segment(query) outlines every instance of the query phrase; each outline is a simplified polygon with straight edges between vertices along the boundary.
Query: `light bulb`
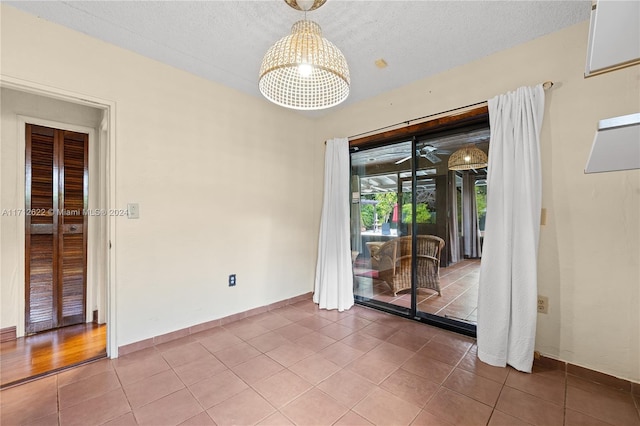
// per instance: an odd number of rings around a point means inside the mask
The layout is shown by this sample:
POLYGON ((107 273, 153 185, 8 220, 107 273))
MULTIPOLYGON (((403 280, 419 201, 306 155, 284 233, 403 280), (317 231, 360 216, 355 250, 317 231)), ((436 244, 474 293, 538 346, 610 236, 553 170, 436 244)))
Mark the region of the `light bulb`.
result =
POLYGON ((467 156, 464 157, 464 161, 466 162, 470 162, 471 158, 468 154, 467 156))
POLYGON ((300 9, 304 11, 309 11, 312 7, 314 4, 314 0, 297 0, 296 2, 300 9))
POLYGON ((305 78, 310 76, 312 73, 313 69, 311 65, 306 63, 302 63, 298 65, 298 71, 301 76, 305 78))

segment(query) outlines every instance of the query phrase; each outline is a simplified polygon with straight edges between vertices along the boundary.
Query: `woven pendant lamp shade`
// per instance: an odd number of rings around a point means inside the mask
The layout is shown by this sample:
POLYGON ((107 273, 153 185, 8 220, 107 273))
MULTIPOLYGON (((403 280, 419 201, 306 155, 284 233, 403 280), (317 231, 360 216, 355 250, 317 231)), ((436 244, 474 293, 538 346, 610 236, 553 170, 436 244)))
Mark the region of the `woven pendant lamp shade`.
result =
POLYGON ((462 148, 454 152, 449 158, 448 165, 449 170, 462 170, 479 169, 488 166, 488 157, 484 152, 475 146, 471 145, 462 148))
POLYGON ((291 7, 297 10, 304 11, 312 11, 318 8, 324 4, 327 0, 285 0, 286 3, 291 7))
POLYGON ((346 99, 349 93, 350 79, 348 66, 345 57, 334 44, 322 37, 321 28, 317 23, 307 20, 300 20, 293 25, 291 34, 276 42, 265 54, 259 74, 259 90, 270 101, 281 106, 301 110, 315 110, 328 108, 337 105, 346 99))

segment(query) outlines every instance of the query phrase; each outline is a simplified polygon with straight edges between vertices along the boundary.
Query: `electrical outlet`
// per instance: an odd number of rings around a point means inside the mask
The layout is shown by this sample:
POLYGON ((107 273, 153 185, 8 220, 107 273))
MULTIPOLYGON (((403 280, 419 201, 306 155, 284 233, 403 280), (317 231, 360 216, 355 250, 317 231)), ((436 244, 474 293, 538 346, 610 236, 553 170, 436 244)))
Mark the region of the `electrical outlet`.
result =
POLYGON ((235 286, 236 284, 236 274, 231 274, 230 276, 229 274, 228 285, 231 286, 235 286))
POLYGON ((548 312, 548 297, 544 296, 538 296, 537 303, 537 311, 538 313, 547 314, 548 312))

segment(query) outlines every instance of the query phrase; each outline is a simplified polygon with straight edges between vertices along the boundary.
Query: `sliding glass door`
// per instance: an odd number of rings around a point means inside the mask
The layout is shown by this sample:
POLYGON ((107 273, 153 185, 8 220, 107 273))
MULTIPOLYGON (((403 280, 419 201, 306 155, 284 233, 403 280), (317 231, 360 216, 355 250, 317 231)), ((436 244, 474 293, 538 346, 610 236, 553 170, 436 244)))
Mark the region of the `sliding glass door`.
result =
POLYGON ((352 188, 351 231, 352 250, 358 254, 354 262, 354 293, 357 302, 412 318, 435 323, 471 334, 475 333, 478 276, 481 254, 484 205, 486 190, 486 168, 457 171, 449 170, 448 159, 456 150, 472 144, 487 153, 489 130, 487 124, 452 132, 418 136, 352 152, 351 157, 352 188))

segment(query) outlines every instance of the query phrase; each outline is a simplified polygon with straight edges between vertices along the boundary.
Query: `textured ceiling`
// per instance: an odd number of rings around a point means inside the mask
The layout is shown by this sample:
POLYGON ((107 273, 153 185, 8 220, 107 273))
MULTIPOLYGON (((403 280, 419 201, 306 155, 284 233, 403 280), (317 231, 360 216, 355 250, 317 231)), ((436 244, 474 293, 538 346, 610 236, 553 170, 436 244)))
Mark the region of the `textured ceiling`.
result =
MULTIPOLYGON (((359 101, 558 30, 589 18, 592 0, 544 1, 357 1, 328 0, 323 7, 307 14, 308 18, 319 23, 323 30, 323 35, 341 49, 349 63, 352 83, 350 96, 343 105, 359 101), (386 69, 378 69, 373 62, 383 57, 389 65, 386 69)), ((260 98, 257 84, 258 72, 263 55, 273 43, 290 32, 291 25, 305 15, 289 7, 282 0, 236 1, 49 1, 4 2, 17 8, 113 44, 260 98)))

